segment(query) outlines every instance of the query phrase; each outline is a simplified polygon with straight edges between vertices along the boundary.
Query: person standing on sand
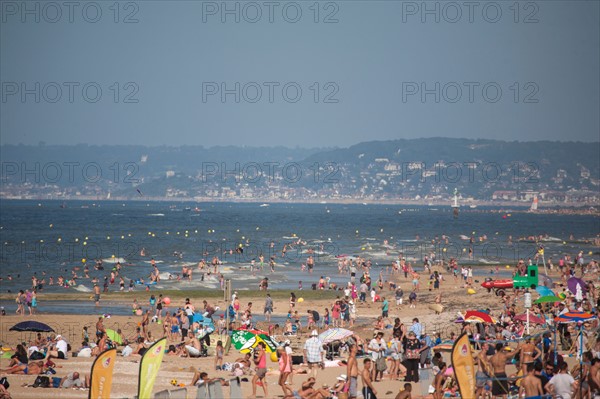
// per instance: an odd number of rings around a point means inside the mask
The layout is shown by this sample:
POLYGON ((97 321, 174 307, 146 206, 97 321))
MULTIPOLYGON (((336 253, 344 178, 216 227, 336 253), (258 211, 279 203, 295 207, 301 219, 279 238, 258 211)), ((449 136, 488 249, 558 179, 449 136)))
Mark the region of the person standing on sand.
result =
POLYGON ((101 316, 98 318, 98 322, 96 324, 96 335, 98 339, 102 337, 106 332, 105 326, 103 324, 103 316, 101 316))
POLYGON ((306 340, 303 349, 305 363, 307 363, 313 377, 316 378, 317 377, 318 369, 323 364, 324 360, 324 354, 322 341, 318 338, 318 334, 317 330, 312 330, 310 338, 306 340))
POLYGON ((149 323, 150 316, 150 310, 148 310, 143 314, 141 324, 143 336, 147 341, 148 338, 148 332, 147 327, 149 323))
POLYGON ((363 385, 362 392, 364 399, 377 399, 377 391, 373 385, 371 378, 371 370, 373 363, 370 358, 365 358, 363 362, 364 366, 361 376, 362 381, 363 385))
POLYGON ((264 342, 259 342, 258 346, 256 347, 258 351, 254 361, 256 366, 256 372, 253 378, 252 383, 252 398, 256 398, 256 387, 261 384, 266 398, 270 397, 268 395, 267 384, 265 378, 267 372, 266 361, 266 354, 265 350, 266 346, 264 342))
POLYGON ((349 355, 347 363, 348 389, 348 399, 357 399, 358 376, 359 372, 356 358, 357 348, 356 342, 349 345, 349 355))
POLYGON ((291 360, 287 354, 286 349, 281 345, 277 350, 279 366, 280 375, 279 380, 279 384, 283 391, 284 395, 286 395, 286 389, 285 385, 288 377, 291 373, 291 360))
POLYGON ((533 397, 540 396, 544 395, 544 391, 542 387, 541 381, 542 380, 535 375, 535 368, 533 363, 527 364, 527 375, 521 380, 521 384, 519 392, 519 396, 529 397, 533 397))
POLYGON ((506 364, 509 359, 512 358, 513 354, 505 351, 503 343, 496 343, 496 353, 490 358, 490 362, 494 371, 492 387, 492 394, 493 396, 505 398, 509 392, 509 386, 506 371, 506 364))

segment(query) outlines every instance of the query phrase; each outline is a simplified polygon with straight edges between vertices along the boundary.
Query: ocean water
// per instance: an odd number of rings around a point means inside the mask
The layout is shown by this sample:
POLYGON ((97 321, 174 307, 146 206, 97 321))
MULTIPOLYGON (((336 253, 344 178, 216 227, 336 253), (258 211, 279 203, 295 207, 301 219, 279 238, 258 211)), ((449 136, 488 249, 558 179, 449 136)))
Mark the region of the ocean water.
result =
MULTIPOLYGON (((534 256, 538 246, 530 241, 518 241, 519 236, 548 235, 544 243, 546 260, 551 256, 556 264, 560 256, 576 254, 583 250, 586 259, 598 258, 598 248, 587 242, 600 234, 600 218, 587 215, 561 215, 499 212, 491 208, 463 209, 457 219, 453 217, 451 208, 392 205, 294 204, 272 204, 263 207, 258 204, 157 202, 71 201, 64 203, 56 201, 4 201, 0 201, 0 291, 4 293, 31 287, 31 278, 70 277, 74 269, 79 276, 83 276, 84 259, 90 270, 90 276, 101 279, 109 274, 113 263, 120 260, 127 287, 130 280, 147 279, 152 269, 149 261, 154 258, 161 273, 162 282, 150 289, 219 289, 218 275, 206 274, 203 282, 196 265, 203 257, 209 263, 214 255, 224 262, 219 268, 225 279, 231 279, 234 289, 256 289, 262 277, 268 277, 271 288, 298 290, 300 282, 305 290, 323 274, 337 284, 348 282, 348 276, 338 274, 337 256, 359 256, 372 260, 374 274, 387 272, 386 267, 401 254, 420 269, 423 257, 434 252, 438 258, 458 258, 460 262, 503 267, 534 256), (312 249, 315 262, 314 274, 310 275, 300 269, 312 249), (183 266, 193 266, 193 281, 178 281, 177 276, 183 266), (249 269, 253 258, 257 264, 260 253, 265 257, 265 268, 252 274, 249 269), (282 257, 283 244, 300 241, 282 257), (104 270, 94 270, 94 259, 103 259, 104 270), (269 258, 274 255, 276 265, 273 273, 268 266, 269 258), (228 252, 241 246, 243 254, 228 252), (469 246, 474 251, 471 259, 468 255, 469 246), (468 240, 472 235, 476 242, 471 245, 468 240), (478 241, 484 234, 488 239, 478 241)), ((78 278, 76 287, 72 288, 45 285, 44 290, 50 292, 91 291, 90 279, 78 278)), ((475 274, 489 274, 489 269, 475 268, 475 274)), ((118 290, 118 280, 109 290, 118 290)))

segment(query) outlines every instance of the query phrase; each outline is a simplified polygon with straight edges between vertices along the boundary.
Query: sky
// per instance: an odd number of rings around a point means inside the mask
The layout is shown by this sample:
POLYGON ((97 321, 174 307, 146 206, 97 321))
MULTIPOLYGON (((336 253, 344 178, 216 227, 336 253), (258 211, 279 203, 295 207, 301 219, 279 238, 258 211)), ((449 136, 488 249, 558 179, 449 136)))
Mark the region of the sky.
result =
POLYGON ((236 145, 255 146, 346 147, 363 141, 427 137, 452 137, 512 140, 573 140, 589 142, 600 141, 600 1, 475 1, 471 2, 353 1, 107 1, 42 2, 0 1, 0 144, 53 144, 236 145))

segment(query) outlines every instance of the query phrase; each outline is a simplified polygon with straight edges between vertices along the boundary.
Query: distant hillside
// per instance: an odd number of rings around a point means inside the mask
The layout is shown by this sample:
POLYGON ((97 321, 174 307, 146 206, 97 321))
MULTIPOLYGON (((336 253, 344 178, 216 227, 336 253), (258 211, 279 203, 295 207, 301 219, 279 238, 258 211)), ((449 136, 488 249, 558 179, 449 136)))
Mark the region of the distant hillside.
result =
POLYGON ((15 198, 68 198, 82 196, 104 198, 110 194, 124 198, 142 195, 153 197, 249 199, 253 198, 320 199, 448 199, 456 189, 462 199, 487 200, 530 201, 533 195, 541 194, 539 199, 557 203, 573 201, 594 202, 599 197, 600 179, 600 143, 562 142, 510 142, 491 140, 429 138, 421 139, 364 142, 347 148, 311 149, 276 147, 242 147, 232 146, 207 148, 200 146, 162 147, 128 146, 48 146, 0 145, 2 168, 0 196, 15 198), (74 171, 73 178, 68 179, 69 167, 74 171), (57 169, 62 175, 56 179, 57 169))

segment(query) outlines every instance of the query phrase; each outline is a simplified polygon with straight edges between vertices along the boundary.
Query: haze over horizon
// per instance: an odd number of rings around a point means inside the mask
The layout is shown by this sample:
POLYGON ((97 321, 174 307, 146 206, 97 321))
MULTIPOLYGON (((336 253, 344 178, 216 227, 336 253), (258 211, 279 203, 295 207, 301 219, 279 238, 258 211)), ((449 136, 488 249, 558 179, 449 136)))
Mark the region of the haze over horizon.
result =
POLYGON ((437 137, 531 141, 535 140, 597 142, 600 138, 600 2, 577 1, 527 2, 470 2, 472 9, 462 2, 362 1, 281 2, 272 10, 261 2, 160 1, 80 2, 71 15, 66 7, 60 11, 41 2, 2 2, 0 25, 0 67, 1 75, 0 144, 49 144, 130 145, 279 146, 307 148, 347 147, 366 141, 437 137))

